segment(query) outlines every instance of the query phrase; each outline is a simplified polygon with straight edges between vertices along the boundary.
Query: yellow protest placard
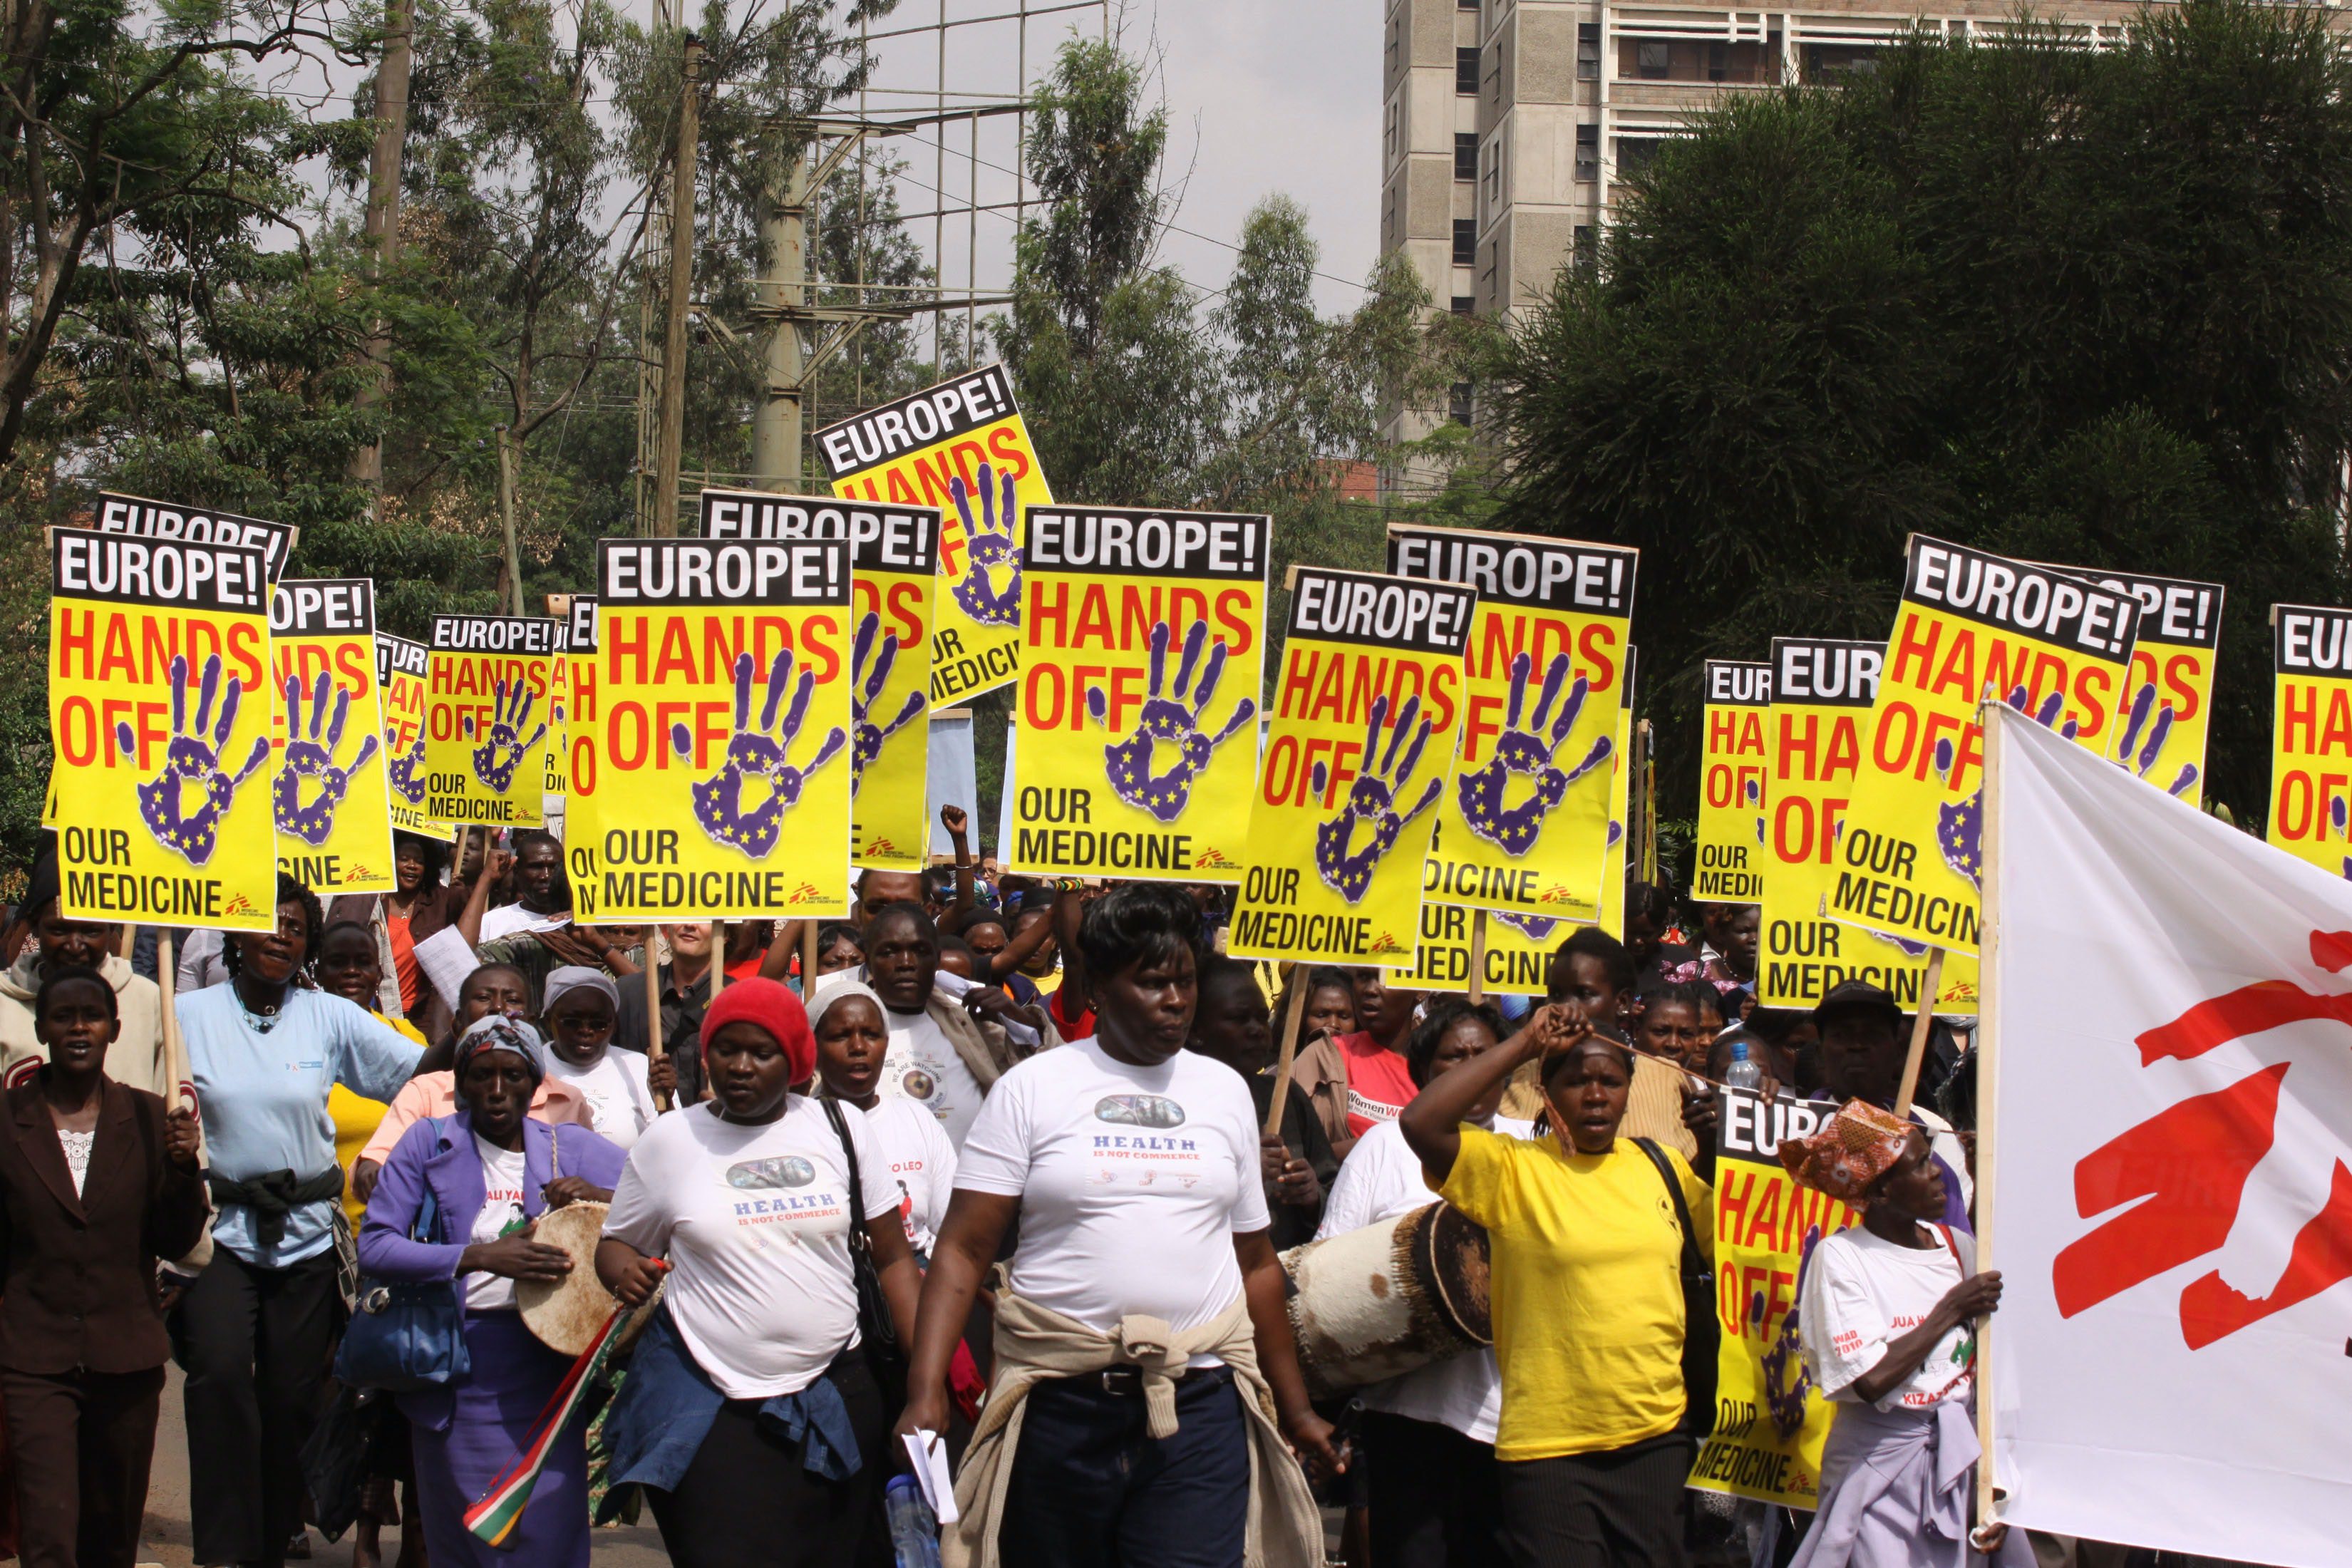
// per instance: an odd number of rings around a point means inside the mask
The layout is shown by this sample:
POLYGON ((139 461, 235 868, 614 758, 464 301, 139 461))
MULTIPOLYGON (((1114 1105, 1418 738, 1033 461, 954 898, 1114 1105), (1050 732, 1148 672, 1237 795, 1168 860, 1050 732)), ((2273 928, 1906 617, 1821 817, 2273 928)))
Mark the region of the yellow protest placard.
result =
POLYGON ((1633 768, 1633 745, 1638 650, 1630 645, 1625 649, 1625 672, 1621 687, 1618 721, 1612 757, 1611 815, 1597 924, 1608 934, 1623 941, 1630 847, 1630 804, 1633 768))
POLYGON ((94 497, 91 526, 97 531, 131 537, 176 541, 194 544, 224 544, 258 549, 266 554, 268 580, 274 584, 283 574, 300 534, 294 525, 104 491, 94 497))
POLYGON ((1799 1343, 1798 1311, 1804 1269, 1817 1242, 1856 1223, 1860 1215, 1834 1197, 1797 1184, 1776 1158, 1780 1141, 1806 1137, 1836 1110, 1832 1103, 1802 1101, 1786 1094, 1769 1103, 1751 1090, 1727 1088, 1721 1093, 1715 1183, 1715 1264, 1720 1337, 1716 1426, 1695 1457, 1689 1486, 1806 1510, 1818 1507, 1822 1455, 1834 1411, 1811 1382, 1799 1343))
POLYGON ((563 771, 566 785, 563 828, 567 880, 578 881, 573 870, 573 846, 587 844, 591 854, 602 830, 596 794, 594 733, 599 723, 595 662, 597 600, 588 595, 569 595, 561 605, 563 624, 562 682, 566 699, 563 771))
POLYGON ((1748 661, 1706 660, 1703 672, 1704 731, 1701 786, 1696 840, 1696 859, 1692 891, 1696 899, 1724 902, 1760 902, 1765 889, 1763 836, 1767 771, 1765 720, 1771 700, 1770 665, 1748 661))
MULTIPOLYGON (((1487 910, 1481 991, 1486 997, 1511 994, 1544 997, 1550 958, 1577 926, 1565 921, 1487 910)), ((1414 968, 1397 976, 1396 984, 1436 992, 1468 993, 1474 956, 1473 923, 1476 911, 1424 900, 1422 906, 1414 968)))
POLYGON ((574 788, 593 778, 593 838, 572 837, 570 868, 578 918, 601 922, 816 917, 846 913, 849 886, 851 545, 846 540, 603 540, 600 543, 593 693, 596 724, 575 727, 574 788))
POLYGON ((2224 590, 2220 584, 2101 570, 2064 568, 2137 598, 2142 608, 2128 679, 2123 685, 2114 741, 2105 752, 2142 779, 2192 805, 2201 805, 2224 590))
POLYGON ((2274 706, 2267 842, 2335 875, 2352 878, 2352 611, 2334 607, 2278 605, 2272 609, 2274 655, 2274 706))
POLYGON ((48 711, 59 788, 57 808, 62 911, 67 919, 193 925, 226 930, 274 930, 276 874, 269 783, 271 687, 267 556, 250 546, 55 528, 49 535, 53 588, 49 614, 48 711))
POLYGON ((819 430, 814 437, 819 459, 837 496, 880 503, 942 509, 944 521, 935 588, 929 696, 934 708, 958 703, 1017 678, 1023 565, 1021 521, 1026 510, 1054 501, 1003 365, 989 365, 819 430))
POLYGON ((445 837, 450 826, 424 816, 427 771, 424 758, 430 652, 423 644, 379 631, 374 637, 391 819, 394 828, 431 837, 445 837))
MULTIPOLYGON (((1768 753, 1766 865, 1759 951, 1760 1005, 1810 1010, 1836 984, 1857 978, 1885 987, 1906 1009, 1916 1007, 1928 948, 1832 921, 1824 913, 1839 876, 1834 853, 1853 787, 1862 741, 1877 689, 1884 644, 1835 639, 1775 638, 1771 668, 1773 699, 1767 715, 1768 753)), ((1977 999, 1977 959, 1973 953, 1948 953, 1937 997, 1938 1005, 1970 1012, 1977 999)))
POLYGON ((1598 918, 1614 774, 1607 764, 1614 751, 1638 552, 1613 546, 1392 524, 1389 531, 1389 569, 1406 578, 1467 584, 1479 594, 1478 616, 1466 657, 1467 692, 1460 753, 1432 842, 1426 896, 1433 900, 1590 922, 1598 918))
POLYGON ((513 827, 541 826, 546 753, 554 742, 551 702, 561 627, 548 618, 440 615, 432 621, 427 700, 425 816, 452 826, 483 824, 513 827))
POLYGON ((1463 657, 1471 635, 1477 596, 1466 587, 1303 566, 1294 573, 1283 659, 1252 813, 1244 879, 1230 929, 1227 951, 1237 956, 1404 968, 1416 963, 1423 858, 1465 710, 1463 657))
POLYGON ((859 868, 919 872, 926 864, 929 827, 928 773, 930 637, 945 519, 940 509, 708 489, 701 492, 702 536, 707 539, 846 539, 852 543, 852 583, 855 608, 851 658, 853 860, 859 868))
POLYGON ((568 616, 558 616, 556 654, 550 661, 549 738, 541 785, 543 816, 549 819, 562 818, 566 811, 565 803, 569 788, 569 677, 570 671, 568 616))
POLYGON ((1908 543, 1905 584, 1870 720, 1863 735, 1853 795, 1835 851, 1838 874, 1825 912, 1832 919, 1956 952, 1978 948, 1981 749, 1976 703, 1986 689, 2095 751, 2105 749, 2128 667, 2140 612, 2136 597, 2063 573, 1915 535, 1908 543))
POLYGON ((1269 517, 1152 510, 1034 507, 1028 510, 1021 688, 1015 713, 1024 782, 1015 793, 1008 868, 1021 873, 1205 882, 1238 880, 1248 839, 1270 528, 1269 517))
POLYGON ((367 579, 279 579, 271 604, 275 765, 271 781, 278 868, 321 896, 390 891, 397 885, 392 852, 388 781, 374 640, 373 583, 367 579))

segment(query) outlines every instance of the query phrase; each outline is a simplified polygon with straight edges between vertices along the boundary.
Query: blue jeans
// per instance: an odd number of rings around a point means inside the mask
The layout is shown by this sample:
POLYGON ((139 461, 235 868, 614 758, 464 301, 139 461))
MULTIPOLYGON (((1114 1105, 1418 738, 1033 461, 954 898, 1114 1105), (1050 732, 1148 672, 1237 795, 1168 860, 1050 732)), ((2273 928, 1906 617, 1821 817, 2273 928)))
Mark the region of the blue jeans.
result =
POLYGON ((999 1561, 1021 1568, 1239 1568, 1244 1557, 1251 1470, 1247 1419, 1228 1368, 1195 1371, 1177 1382, 1178 1433, 1163 1442, 1150 1437, 1140 1386, 1106 1387, 1103 1373, 1042 1381, 1029 1392, 998 1537, 999 1561))

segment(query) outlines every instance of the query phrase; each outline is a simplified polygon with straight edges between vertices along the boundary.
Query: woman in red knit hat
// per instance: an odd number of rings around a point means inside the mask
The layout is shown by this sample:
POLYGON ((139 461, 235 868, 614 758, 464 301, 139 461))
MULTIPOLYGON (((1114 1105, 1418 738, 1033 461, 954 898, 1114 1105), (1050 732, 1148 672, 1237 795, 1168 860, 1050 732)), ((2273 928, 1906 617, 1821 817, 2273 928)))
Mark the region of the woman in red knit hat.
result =
POLYGON ((673 1563, 688 1568, 758 1561, 810 1567, 859 1562, 870 1531, 881 1531, 880 1484, 888 1471, 888 1411, 861 1347, 857 1250, 868 1251, 901 1342, 910 1339, 920 1279, 898 1213, 898 1188, 858 1107, 796 1093, 815 1073, 815 1043, 801 1000, 778 981, 755 977, 727 987, 705 1014, 700 1038, 714 1100, 656 1118, 634 1146, 615 1193, 596 1260, 599 1277, 625 1303, 641 1305, 666 1279, 662 1307, 641 1341, 606 1427, 614 1486, 644 1485, 673 1563))

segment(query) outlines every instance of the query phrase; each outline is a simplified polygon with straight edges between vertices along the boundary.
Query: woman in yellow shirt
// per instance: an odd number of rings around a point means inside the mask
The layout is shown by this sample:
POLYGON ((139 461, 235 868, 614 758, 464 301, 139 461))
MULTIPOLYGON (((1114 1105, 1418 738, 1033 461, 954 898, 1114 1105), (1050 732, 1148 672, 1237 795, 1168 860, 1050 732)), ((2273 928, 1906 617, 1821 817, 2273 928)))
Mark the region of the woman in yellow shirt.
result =
POLYGON ((1399 1125, 1433 1189, 1490 1232, 1494 1333, 1503 1392, 1496 1442, 1506 1552, 1526 1568, 1684 1568, 1685 1482, 1692 1458, 1683 1378, 1682 1199, 1703 1254, 1712 1256, 1711 1193, 1677 1152, 1618 1137, 1633 1075, 1630 1047, 1596 1034, 1580 1008, 1568 1005, 1541 1008, 1513 1038, 1432 1080, 1402 1111, 1399 1125), (1502 1137, 1463 1123, 1469 1110, 1527 1061, 1538 1061, 1551 1133, 1534 1141, 1502 1137), (1652 1149, 1680 1190, 1670 1189, 1652 1149))

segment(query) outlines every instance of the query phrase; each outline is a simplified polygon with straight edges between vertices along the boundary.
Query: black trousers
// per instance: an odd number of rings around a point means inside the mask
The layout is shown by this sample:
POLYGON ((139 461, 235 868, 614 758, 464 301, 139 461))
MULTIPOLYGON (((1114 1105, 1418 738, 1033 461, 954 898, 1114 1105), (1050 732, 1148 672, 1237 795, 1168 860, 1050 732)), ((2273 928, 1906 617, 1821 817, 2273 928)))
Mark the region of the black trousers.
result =
POLYGON ((161 1367, 130 1373, 0 1372, 0 1395, 4 1395, 18 1520, 19 1560, 25 1568, 132 1568, 137 1557, 164 1374, 161 1367))
POLYGON ((852 1348, 824 1373, 842 1394, 865 1465, 846 1481, 828 1480, 803 1468, 804 1442, 788 1440, 760 1419, 761 1400, 727 1400, 675 1491, 644 1488, 673 1568, 887 1568, 892 1560, 880 1489, 891 1468, 888 1446, 891 1416, 859 1348, 852 1348))
POLYGON ((1549 1459, 1499 1462, 1504 1546, 1514 1568, 1685 1568, 1685 1482, 1694 1453, 1689 1437, 1677 1434, 1640 1442, 1620 1449, 1549 1459))
POLYGON ((279 1269, 257 1267, 219 1247, 175 1309, 185 1379, 184 1405, 189 1445, 194 1557, 198 1564, 259 1563, 276 1568, 301 1521, 306 1491, 298 1458, 320 1413, 328 1363, 341 1314, 333 1249, 279 1269))
POLYGON ((1369 1500, 1370 1568, 1502 1568, 1506 1562, 1500 1533, 1500 1479, 1493 1447, 1444 1426, 1384 1412, 1366 1411, 1361 1428, 1369 1500))

